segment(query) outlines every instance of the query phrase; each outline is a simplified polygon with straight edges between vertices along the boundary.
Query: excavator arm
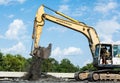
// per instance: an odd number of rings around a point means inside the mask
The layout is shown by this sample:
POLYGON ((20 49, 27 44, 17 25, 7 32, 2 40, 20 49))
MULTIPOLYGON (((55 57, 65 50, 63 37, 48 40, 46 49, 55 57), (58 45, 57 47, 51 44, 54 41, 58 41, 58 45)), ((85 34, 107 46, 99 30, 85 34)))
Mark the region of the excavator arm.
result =
POLYGON ((35 21, 34 25, 35 33, 33 34, 35 39, 34 42, 34 46, 35 48, 38 47, 39 42, 42 30, 43 25, 44 27, 45 20, 48 20, 57 24, 64 26, 68 28, 76 31, 81 33, 87 37, 91 51, 93 56, 94 56, 95 48, 96 44, 100 43, 98 36, 94 28, 93 28, 89 26, 87 26, 87 25, 72 18, 57 11, 55 11, 43 5, 41 5, 36 14, 35 21), (57 14, 65 18, 66 19, 56 17, 45 13, 44 11, 44 7, 53 11, 57 14))
MULTIPOLYGON (((39 42, 42 31, 42 28, 44 24, 44 18, 40 17, 40 15, 41 17, 44 12, 45 11, 41 11, 41 13, 39 13, 39 10, 36 14, 35 18, 34 23, 33 31, 32 38, 34 42, 33 44, 35 45, 32 45, 32 47, 30 55, 40 57, 44 59, 46 59, 50 56, 52 44, 49 44, 48 47, 44 48, 46 47, 43 47, 39 46, 39 42)), ((40 9, 40 10, 43 10, 42 6, 40 9)))

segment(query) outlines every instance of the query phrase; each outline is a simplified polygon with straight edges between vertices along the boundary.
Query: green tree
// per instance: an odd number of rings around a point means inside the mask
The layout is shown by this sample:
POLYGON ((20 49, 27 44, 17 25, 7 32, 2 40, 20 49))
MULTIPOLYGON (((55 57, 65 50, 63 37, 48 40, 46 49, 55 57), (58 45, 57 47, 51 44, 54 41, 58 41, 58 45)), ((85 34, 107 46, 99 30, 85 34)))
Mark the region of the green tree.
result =
POLYGON ((26 59, 20 55, 19 55, 5 54, 7 55, 3 56, 3 64, 2 64, 4 71, 23 71, 25 67, 26 61, 26 59))
POLYGON ((81 73, 83 71, 91 71, 98 70, 92 65, 94 64, 90 63, 80 69, 81 73))
POLYGON ((4 70, 3 69, 3 65, 2 67, 3 63, 3 53, 0 52, 0 71, 4 70))
POLYGON ((60 64, 58 69, 60 73, 61 72, 74 72, 79 71, 79 67, 75 67, 70 61, 71 60, 65 59, 63 59, 60 64))
MULTIPOLYGON (((80 69, 80 68, 79 66, 75 66, 70 62, 71 61, 67 59, 63 59, 60 63, 53 58, 50 58, 43 60, 42 67, 42 71, 45 72, 72 72, 83 71, 90 70, 88 71, 96 70, 96 68, 91 64, 93 63, 88 64, 80 69)), ((3 55, 4 54, 0 52, 0 71, 24 71, 28 70, 28 69, 30 66, 32 62, 32 58, 29 58, 27 59, 18 54, 16 55, 9 54, 3 55)))
POLYGON ((47 58, 49 59, 45 59, 42 64, 42 71, 45 72, 57 72, 57 66, 59 65, 57 61, 53 58, 47 58))
POLYGON ((28 71, 32 62, 32 58, 28 58, 26 59, 25 68, 23 68, 27 71, 28 71))
POLYGON ((19 65, 19 69, 17 70, 21 71, 25 71, 26 69, 27 64, 26 66, 27 62, 27 60, 23 57, 21 55, 17 54, 18 55, 15 55, 16 60, 17 59, 19 65))

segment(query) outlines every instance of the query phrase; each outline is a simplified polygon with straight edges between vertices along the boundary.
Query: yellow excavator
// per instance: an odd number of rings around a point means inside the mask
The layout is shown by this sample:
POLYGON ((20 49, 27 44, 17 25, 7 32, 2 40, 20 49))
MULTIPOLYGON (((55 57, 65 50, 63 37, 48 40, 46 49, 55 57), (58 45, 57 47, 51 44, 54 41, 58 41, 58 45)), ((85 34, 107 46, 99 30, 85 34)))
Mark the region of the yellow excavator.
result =
MULTIPOLYGON (((86 37, 87 37, 89 45, 93 59, 93 65, 99 70, 95 71, 93 71, 87 72, 89 71, 79 72, 75 73, 75 76, 74 76, 76 80, 87 80, 85 79, 97 81, 98 80, 120 80, 120 70, 113 70, 113 68, 120 68, 120 44, 101 43, 100 42, 98 35, 95 29, 94 28, 89 26, 84 23, 74 19, 58 11, 56 11, 44 5, 41 5, 38 10, 36 14, 36 15, 34 23, 33 37, 34 41, 34 47, 33 51, 38 48, 39 44, 40 36, 41 36, 42 28, 44 25, 46 20, 50 21, 62 26, 66 27, 66 28, 74 30, 74 31, 82 33, 86 37), (62 16, 62 18, 48 14, 44 12, 44 8, 46 8, 54 12, 58 15, 62 16)), ((40 57, 42 56, 35 55, 33 56, 37 56, 40 57)), ((45 56, 43 55, 42 55, 43 58, 45 56)))

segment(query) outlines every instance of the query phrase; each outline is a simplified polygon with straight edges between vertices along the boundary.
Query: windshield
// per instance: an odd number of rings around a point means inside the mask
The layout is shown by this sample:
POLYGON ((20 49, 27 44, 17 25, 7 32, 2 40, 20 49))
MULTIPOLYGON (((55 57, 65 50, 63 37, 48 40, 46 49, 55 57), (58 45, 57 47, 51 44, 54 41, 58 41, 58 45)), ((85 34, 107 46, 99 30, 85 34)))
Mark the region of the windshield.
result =
POLYGON ((120 45, 115 45, 113 46, 113 50, 114 54, 113 52, 114 57, 118 57, 119 56, 120 58, 119 54, 120 56, 120 45))
POLYGON ((100 45, 97 45, 96 47, 95 56, 99 56, 100 45))

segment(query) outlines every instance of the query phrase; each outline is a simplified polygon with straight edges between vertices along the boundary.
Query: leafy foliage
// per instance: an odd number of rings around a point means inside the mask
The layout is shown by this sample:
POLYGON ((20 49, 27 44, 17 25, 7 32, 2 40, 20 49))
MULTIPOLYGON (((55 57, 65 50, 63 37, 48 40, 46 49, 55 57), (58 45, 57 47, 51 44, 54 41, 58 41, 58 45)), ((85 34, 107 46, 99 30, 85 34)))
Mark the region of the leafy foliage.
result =
MULTIPOLYGON (((85 66, 81 68, 78 66, 73 65, 70 61, 71 60, 66 59, 63 59, 60 63, 53 58, 49 58, 49 59, 44 60, 42 64, 42 71, 45 72, 74 72, 81 71, 92 70, 96 70, 92 64, 93 63, 88 64, 85 66)), ((0 71, 26 71, 29 67, 32 61, 32 58, 27 58, 29 59, 24 58, 23 56, 18 54, 16 55, 8 54, 4 55, 4 54, 0 52, 0 71)))
POLYGON ((94 64, 90 63, 86 65, 87 66, 82 67, 80 71, 82 72, 85 71, 91 71, 98 70, 92 65, 94 64))
MULTIPOLYGON (((3 71, 24 71, 25 69, 26 59, 20 55, 16 55, 6 54, 4 57, 2 53, 2 57, 0 62, 1 66, 0 64, 0 70, 3 71)), ((0 56, 1 56, 1 55, 0 54, 0 56)))
POLYGON ((45 72, 57 72, 57 68, 59 64, 58 63, 54 58, 50 58, 45 60, 44 61, 42 65, 42 71, 45 72))
POLYGON ((63 59, 60 64, 59 67, 59 72, 74 72, 79 71, 79 68, 74 66, 68 59, 63 59))
POLYGON ((0 71, 4 70, 3 69, 3 64, 2 66, 3 62, 3 53, 0 52, 0 71))

